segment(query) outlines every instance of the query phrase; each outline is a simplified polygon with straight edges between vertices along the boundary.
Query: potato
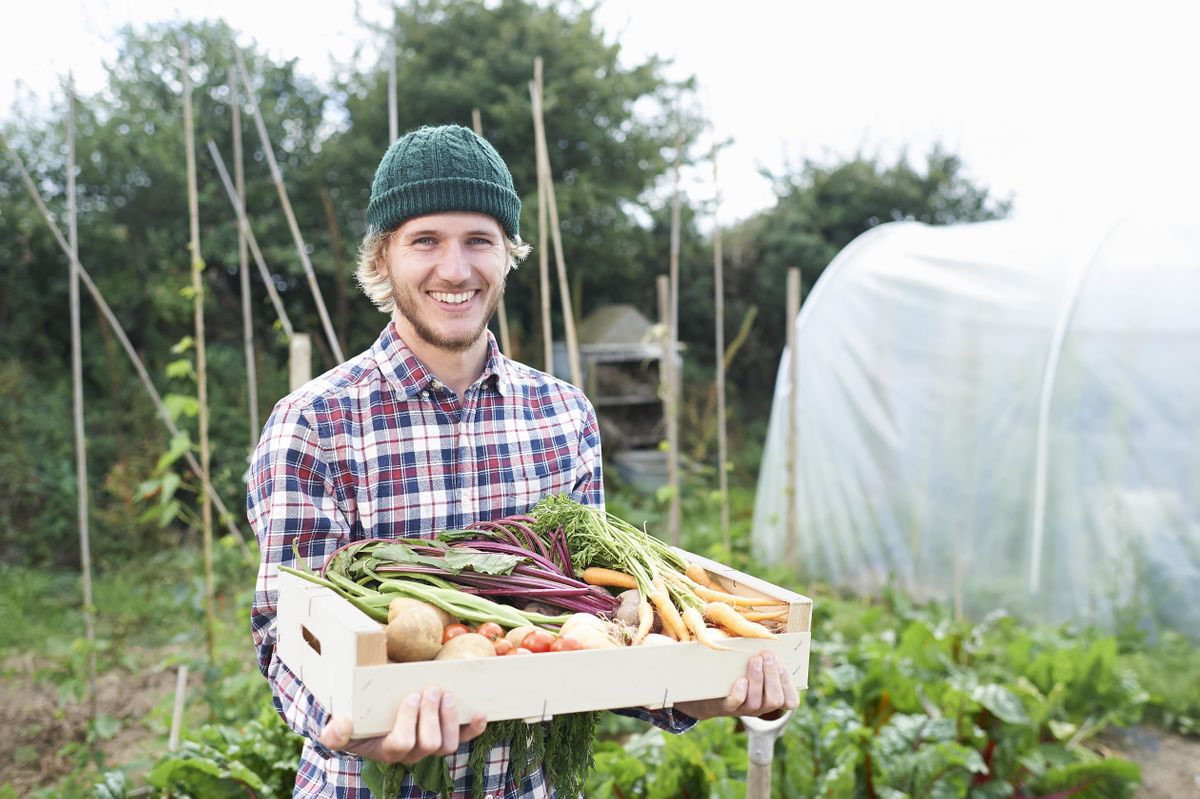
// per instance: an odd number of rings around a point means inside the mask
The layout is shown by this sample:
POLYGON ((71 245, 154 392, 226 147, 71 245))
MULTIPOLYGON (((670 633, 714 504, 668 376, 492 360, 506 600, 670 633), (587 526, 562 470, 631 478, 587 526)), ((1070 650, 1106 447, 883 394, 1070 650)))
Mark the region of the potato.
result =
POLYGON ((514 648, 520 647, 524 637, 536 629, 532 626, 526 625, 510 630, 505 636, 508 641, 513 644, 514 648))
POLYGON ((438 653, 440 647, 443 627, 440 618, 433 608, 423 603, 418 602, 399 609, 389 622, 386 629, 388 657, 394 661, 403 662, 430 660, 438 653))
POLYGON ((467 633, 453 638, 446 642, 436 654, 435 660, 469 659, 495 656, 495 650, 492 642, 484 636, 477 633, 467 633))
POLYGON ((441 624, 443 628, 458 621, 452 615, 444 610, 433 605, 419 600, 408 597, 397 597, 390 602, 388 613, 388 622, 392 621, 396 615, 402 609, 414 605, 421 605, 429 608, 438 614, 441 624))

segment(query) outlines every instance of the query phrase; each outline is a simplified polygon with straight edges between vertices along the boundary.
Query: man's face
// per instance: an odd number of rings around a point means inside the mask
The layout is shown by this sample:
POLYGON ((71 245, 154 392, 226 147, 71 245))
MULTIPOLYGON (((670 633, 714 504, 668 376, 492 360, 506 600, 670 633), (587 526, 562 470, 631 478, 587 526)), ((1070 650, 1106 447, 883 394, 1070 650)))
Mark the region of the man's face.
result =
POLYGON ((505 239, 499 223, 490 216, 466 211, 423 216, 408 220, 395 231, 387 248, 387 266, 400 323, 408 333, 437 348, 450 352, 463 352, 479 341, 502 296, 508 261, 505 239))

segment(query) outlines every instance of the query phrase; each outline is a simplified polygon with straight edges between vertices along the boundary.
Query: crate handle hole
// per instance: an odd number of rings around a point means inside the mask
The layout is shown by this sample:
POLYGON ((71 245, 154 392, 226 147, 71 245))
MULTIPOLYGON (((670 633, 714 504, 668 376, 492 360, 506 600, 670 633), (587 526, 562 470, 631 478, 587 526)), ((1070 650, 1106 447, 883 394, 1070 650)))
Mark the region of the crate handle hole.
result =
POLYGON ((321 645, 319 640, 312 634, 308 628, 302 625, 301 630, 302 636, 306 643, 319 655, 321 654, 321 645))

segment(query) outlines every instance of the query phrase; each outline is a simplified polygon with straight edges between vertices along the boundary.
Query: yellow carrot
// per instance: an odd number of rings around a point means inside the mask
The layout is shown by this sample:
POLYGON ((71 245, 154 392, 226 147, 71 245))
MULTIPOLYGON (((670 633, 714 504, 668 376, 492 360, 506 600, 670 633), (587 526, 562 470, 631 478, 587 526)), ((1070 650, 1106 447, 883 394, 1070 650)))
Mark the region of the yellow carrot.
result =
POLYGON ((786 619, 788 611, 787 609, 776 611, 762 611, 742 610, 739 614, 749 621, 758 622, 772 620, 782 621, 786 619))
POLYGON ((697 596, 710 602, 721 602, 732 606, 745 607, 765 606, 787 604, 784 600, 775 600, 763 597, 749 597, 730 594, 725 592, 707 588, 698 585, 693 589, 697 596))
POLYGON ((718 587, 711 579, 706 569, 695 563, 689 563, 686 568, 685 574, 696 583, 710 589, 717 589, 718 587))
POLYGON ((583 581, 591 585, 632 589, 638 588, 636 580, 633 576, 618 571, 600 567, 590 567, 582 571, 580 576, 583 581))
POLYGON ((651 631, 653 624, 654 612, 649 602, 643 597, 639 603, 638 608, 638 613, 639 625, 636 633, 633 638, 631 645, 637 645, 641 643, 651 631))
POLYGON ((773 639, 774 635, 763 625, 747 620, 731 606, 723 602, 710 602, 704 606, 704 618, 711 620, 734 636, 756 638, 773 639))
POLYGON ((709 631, 702 615, 697 609, 690 607, 683 610, 682 619, 686 626, 700 643, 714 650, 727 651, 734 651, 730 648, 716 643, 709 631))
POLYGON ((648 594, 658 612, 665 632, 680 641, 686 641, 690 640, 689 632, 680 615, 678 610, 673 603, 661 577, 656 576, 653 582, 654 590, 648 594))

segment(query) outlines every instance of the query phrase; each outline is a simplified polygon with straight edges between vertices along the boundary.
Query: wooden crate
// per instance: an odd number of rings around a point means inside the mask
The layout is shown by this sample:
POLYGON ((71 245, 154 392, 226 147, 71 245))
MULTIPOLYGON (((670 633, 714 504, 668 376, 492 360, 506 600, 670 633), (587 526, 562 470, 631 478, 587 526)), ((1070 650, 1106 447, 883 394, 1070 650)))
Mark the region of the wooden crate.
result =
POLYGON ((564 713, 632 707, 660 708, 686 701, 724 697, 736 679, 744 674, 749 656, 767 649, 790 670, 797 688, 807 688, 812 600, 709 560, 681 551, 681 556, 706 568, 714 580, 731 593, 785 600, 789 604, 786 631, 771 639, 722 639, 732 652, 715 651, 697 643, 590 650, 468 660, 388 663, 384 627, 330 590, 289 574, 281 574, 278 607, 278 654, 330 713, 350 717, 356 739, 389 732, 400 703, 406 695, 434 684, 457 695, 461 723, 482 712, 491 721, 515 719, 537 722, 564 713))

